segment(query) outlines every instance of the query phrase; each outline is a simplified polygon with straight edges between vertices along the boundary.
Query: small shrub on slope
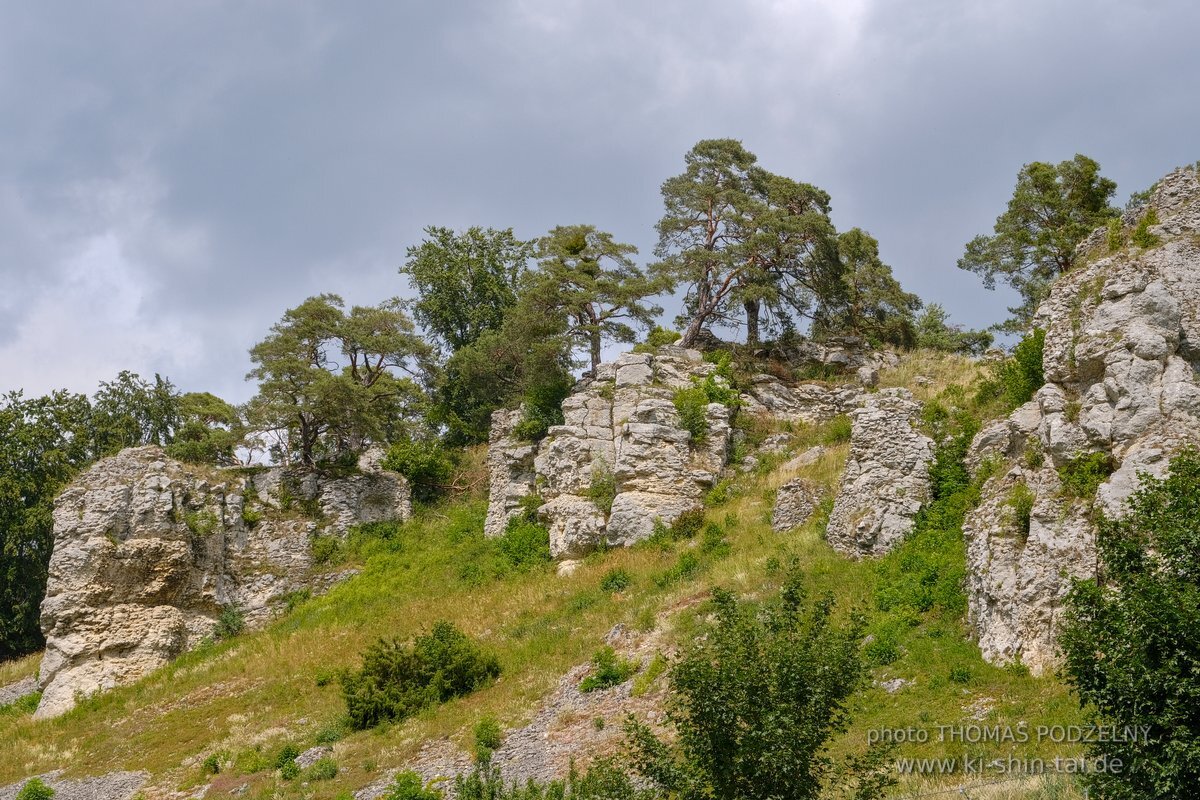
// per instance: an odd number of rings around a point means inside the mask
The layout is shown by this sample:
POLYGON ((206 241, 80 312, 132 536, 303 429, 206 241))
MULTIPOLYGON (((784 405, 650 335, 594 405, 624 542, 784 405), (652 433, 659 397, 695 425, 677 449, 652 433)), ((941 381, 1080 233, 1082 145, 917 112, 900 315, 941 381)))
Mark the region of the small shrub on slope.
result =
POLYGON ((359 730, 387 721, 403 719, 426 707, 468 694, 492 682, 501 672, 499 661, 450 623, 438 621, 428 634, 416 637, 411 644, 400 640, 381 640, 366 650, 362 670, 342 675, 342 686, 351 725, 359 730))

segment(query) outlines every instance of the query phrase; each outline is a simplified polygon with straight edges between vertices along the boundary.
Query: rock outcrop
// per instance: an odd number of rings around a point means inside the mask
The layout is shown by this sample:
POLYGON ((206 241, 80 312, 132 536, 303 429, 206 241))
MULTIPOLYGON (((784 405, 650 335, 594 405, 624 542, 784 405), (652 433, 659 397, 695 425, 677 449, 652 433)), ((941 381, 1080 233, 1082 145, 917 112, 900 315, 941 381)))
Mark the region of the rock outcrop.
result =
POLYGON ((804 478, 795 478, 780 486, 777 492, 772 512, 772 528, 777 532, 786 532, 802 525, 810 518, 820 502, 820 489, 814 482, 804 478))
POLYGON ((1055 640, 1064 599, 1072 578, 1096 574, 1094 507, 1113 517, 1122 513, 1124 502, 1138 486, 1138 473, 1163 474, 1171 456, 1185 443, 1200 441, 1200 250, 1200 181, 1193 167, 1173 172, 1156 185, 1146 207, 1128 211, 1121 222, 1127 236, 1151 209, 1161 221, 1147 230, 1159 243, 1145 249, 1128 243, 1110 253, 1108 230, 1098 230, 1080 246, 1080 266, 1060 279, 1036 314, 1035 325, 1046 331, 1043 365, 1046 382, 1030 402, 977 434, 967 463, 975 470, 985 465, 997 473, 984 484, 981 503, 966 519, 970 619, 985 658, 995 663, 1021 661, 1036 674, 1056 664, 1055 640), (1073 498, 1063 491, 1061 478, 1089 455, 1116 469, 1099 487, 1095 498, 1073 498), (1021 505, 1029 506, 1028 516, 1014 512, 1021 505))
POLYGON ((285 594, 308 586, 312 566, 310 539, 319 530, 339 536, 355 523, 411 516, 408 485, 401 476, 378 469, 378 454, 364 456, 360 473, 334 478, 273 468, 255 475, 186 465, 168 458, 158 447, 132 448, 100 461, 74 481, 57 499, 54 512, 55 542, 40 622, 47 642, 38 677, 43 693, 36 717, 52 717, 71 709, 77 697, 132 682, 214 634, 223 613, 252 626, 266 621, 285 594))
POLYGON ((685 511, 699 507, 704 491, 716 481, 727 460, 731 431, 730 409, 715 402, 705 407, 705 435, 698 441, 684 427, 673 401, 676 392, 712 375, 716 366, 705 362, 698 351, 666 346, 653 354, 629 353, 599 367, 563 403, 564 424, 552 427, 538 446, 516 440, 511 434, 520 412, 495 412, 488 458, 491 479, 487 535, 501 535, 509 518, 520 512, 522 498, 536 493, 544 502, 537 514, 550 531, 552 552, 558 559, 578 555, 601 545, 627 545, 651 535, 656 521, 669 526, 685 511))
POLYGON ((886 389, 867 396, 864 405, 851 412, 852 430, 849 455, 827 529, 827 540, 835 549, 855 557, 880 555, 889 551, 912 530, 916 514, 928 499, 931 487, 929 473, 935 443, 917 429, 920 406, 906 389, 886 389))

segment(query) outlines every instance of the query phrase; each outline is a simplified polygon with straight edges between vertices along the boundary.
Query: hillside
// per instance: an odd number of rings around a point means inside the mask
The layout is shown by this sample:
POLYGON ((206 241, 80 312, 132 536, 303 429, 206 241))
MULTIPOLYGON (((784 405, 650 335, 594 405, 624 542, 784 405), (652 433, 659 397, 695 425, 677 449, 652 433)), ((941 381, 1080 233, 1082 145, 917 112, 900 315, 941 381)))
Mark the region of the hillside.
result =
MULTIPOLYGON (((781 483, 800 475, 833 493, 846 456, 848 429, 839 420, 787 430, 786 450, 762 457, 754 470, 737 477, 707 504, 706 518, 720 526, 727 544, 681 540, 586 555, 570 577, 558 577, 550 565, 514 566, 483 533, 485 505, 478 493, 422 510, 407 524, 369 526, 352 535, 337 560, 362 571, 323 596, 299 600, 267 629, 194 650, 136 684, 88 699, 60 719, 33 722, 26 703, 0 716, 0 783, 64 767, 68 778, 123 770, 148 772, 145 798, 187 796, 210 783, 205 797, 334 797, 378 784, 397 768, 419 764, 429 741, 437 752, 471 751, 471 728, 483 715, 494 715, 509 733, 530 723, 563 676, 585 664, 616 624, 631 631, 621 647, 640 653, 643 677, 652 655, 694 635, 710 586, 722 585, 742 594, 761 595, 778 583, 784 564, 797 563, 814 593, 832 592, 843 614, 854 608, 867 614, 874 637, 892 642, 895 652, 877 654, 872 686, 855 696, 851 729, 836 742, 836 752, 861 751, 871 730, 964 725, 1064 725, 1080 721, 1077 704, 1058 681, 986 664, 967 634, 960 578, 966 563, 961 541, 916 536, 878 561, 847 559, 823 542, 819 517, 789 535, 774 533, 770 525, 771 497, 781 483), (448 619, 498 652, 505 674, 495 685, 399 724, 359 733, 348 732, 335 671, 356 666, 362 650, 378 637, 410 637, 441 619, 448 619), (928 612, 903 620, 880 609, 879 596, 907 587, 914 563, 936 564, 950 595, 928 612), (339 770, 331 781, 283 781, 272 767, 275 754, 288 743, 304 750, 328 742, 339 770), (814 464, 784 470, 779 465, 819 443, 827 448, 814 464), (628 587, 605 592, 600 583, 616 569, 628 573, 628 587), (206 777, 202 764, 215 754, 221 773, 206 777), (881 685, 899 679, 903 685, 892 693, 881 685)), ((981 365, 956 357, 916 352, 881 374, 881 386, 911 386, 917 399, 932 402, 965 397, 980 379, 981 365)), ((619 746, 623 702, 599 702, 557 714, 550 736, 572 740, 580 762, 619 746)), ((1018 745, 990 742, 971 746, 971 751, 990 757, 1071 755, 1073 746, 1018 745)), ((960 748, 934 742, 900 745, 897 756, 936 757, 960 748)), ((910 792, 960 784, 957 776, 904 778, 899 789, 910 792)), ((35 658, 4 665, 3 683, 35 672, 35 658)), ((641 699, 643 714, 665 690, 660 675, 641 699)))

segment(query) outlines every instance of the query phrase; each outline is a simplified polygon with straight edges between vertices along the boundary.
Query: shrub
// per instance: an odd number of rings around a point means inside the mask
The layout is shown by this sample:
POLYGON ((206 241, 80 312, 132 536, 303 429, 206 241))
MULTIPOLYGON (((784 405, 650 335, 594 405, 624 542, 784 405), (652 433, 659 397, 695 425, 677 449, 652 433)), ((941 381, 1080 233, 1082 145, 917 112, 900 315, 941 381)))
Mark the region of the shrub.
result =
POLYGON ((698 386, 687 387, 676 391, 673 398, 674 405, 680 417, 682 428, 689 432, 694 443, 702 442, 707 436, 708 429, 707 416, 708 397, 704 389, 698 386))
POLYGON ((383 796, 383 800, 443 800, 443 794, 436 789, 425 785, 421 776, 413 770, 407 770, 397 774, 393 782, 383 796))
POLYGON ((337 763, 334 759, 327 757, 322 757, 314 762, 308 769, 305 774, 307 779, 311 781, 321 781, 332 780, 337 777, 339 770, 337 763))
POLYGON ((279 768, 280 778, 285 781, 290 781, 299 777, 301 772, 299 765, 293 760, 285 764, 279 768))
POLYGON ((667 659, 660 652, 655 654, 644 671, 635 677, 630 694, 634 697, 639 697, 647 693, 650 688, 667 669, 668 665, 667 659))
POLYGON ((263 516, 261 511, 252 507, 247 503, 243 505, 241 514, 243 521, 248 528, 253 528, 262 520, 263 516))
POLYGON ((490 760, 492 753, 502 745, 503 738, 501 729, 496 719, 490 716, 485 716, 478 721, 474 727, 475 757, 478 762, 486 762, 490 760))
POLYGON ((695 537, 703 528, 705 524, 705 514, 703 509, 695 508, 682 512, 670 527, 671 537, 676 540, 689 540, 695 537))
POLYGON ((1150 227, 1156 225, 1160 222, 1155 209, 1149 208, 1143 215, 1130 238, 1132 243, 1141 248, 1148 249, 1157 246, 1161 241, 1159 237, 1149 232, 1150 227))
POLYGON ((384 468, 400 473, 409 481, 414 501, 430 504, 448 491, 456 466, 455 454, 436 440, 422 441, 404 440, 391 445, 382 464, 384 468))
POLYGON ((1122 760, 1124 770, 1099 770, 1084 777, 1092 796, 1111 798, 1191 798, 1200 779, 1200 722, 1195 699, 1200 692, 1200 674, 1196 669, 1200 645, 1200 452, 1189 448, 1175 456, 1164 479, 1144 475, 1121 520, 1100 520, 1096 539, 1101 566, 1098 577, 1075 582, 1068 596, 1065 621, 1059 640, 1064 656, 1063 672, 1096 724, 1128 730, 1145 725, 1145 735, 1093 739, 1089 744, 1090 756, 1122 760))
POLYGON ((516 438, 528 441, 537 441, 544 438, 550 427, 563 424, 561 404, 570 393, 574 382, 570 375, 565 373, 560 375, 547 374, 534 381, 526 390, 523 398, 524 416, 521 422, 514 427, 513 434, 516 438))
POLYGON ((664 328, 656 325, 648 334, 645 343, 653 348, 658 348, 664 346, 673 344, 681 338, 682 334, 676 331, 664 328))
POLYGON ((592 659, 593 671, 580 683, 579 690, 585 693, 619 685, 631 677, 636 670, 636 666, 633 662, 618 658, 612 646, 605 646, 596 652, 592 659))
POLYGON ((865 671, 858 654, 862 630, 856 620, 845 626, 835 624, 831 597, 809 602, 798 575, 789 576, 780 595, 762 606, 738 600, 726 590, 713 590, 716 622, 704 636, 694 637, 671 672, 671 690, 667 718, 678 734, 673 740, 664 740, 644 724, 631 719, 625 724, 634 767, 663 795, 685 797, 808 799, 816 796, 833 772, 827 750, 830 740, 847 727, 847 703, 862 681, 865 671))
POLYGON ((1111 456, 1105 453, 1089 453, 1070 460, 1057 469, 1062 485, 1062 491, 1065 497, 1089 500, 1094 498, 1099 485, 1113 473, 1115 464, 1111 456))
POLYGON ((310 547, 313 563, 318 566, 323 566, 336 563, 342 555, 342 542, 336 537, 331 535, 315 534, 310 539, 310 547))
POLYGON ((212 635, 219 640, 224 640, 232 638, 242 633, 245 628, 245 614, 243 610, 233 605, 223 606, 212 635))
POLYGON ((675 564, 664 572, 654 577, 653 582, 657 588, 666 588, 677 583, 694 577, 700 570, 702 566, 700 558, 694 552, 687 551, 680 553, 675 564))
POLYGON ((274 769, 283 769, 290 764, 294 764, 295 760, 301 753, 300 749, 292 743, 289 743, 284 745, 278 753, 274 761, 274 769))
POLYGON ((364 729, 382 722, 403 719, 422 709, 474 691, 493 681, 502 672, 498 660, 451 624, 443 621, 435 624, 430 633, 416 637, 411 644, 398 640, 380 640, 365 652, 362 670, 342 674, 342 686, 351 726, 356 729, 364 729))
POLYGON ((1036 501, 1036 496, 1025 483, 1017 483, 1011 491, 1006 503, 1011 510, 1013 523, 1016 529, 1019 538, 1022 542, 1027 538, 1031 530, 1031 521, 1032 511, 1036 501))
POLYGON ((504 534, 496 540, 500 552, 511 567, 519 571, 523 571, 549 563, 552 559, 549 542, 549 532, 545 527, 522 517, 515 517, 509 520, 504 534))
POLYGON ((950 669, 949 674, 949 680, 954 683, 965 684, 971 682, 971 674, 969 668, 962 666, 955 666, 950 669))
POLYGON ((617 489, 615 477, 612 471, 604 460, 598 458, 593 463, 591 471, 591 479, 587 494, 597 507, 607 515, 611 512, 613 502, 617 493, 617 489))
POLYGON ((220 773, 224 753, 213 753, 204 759, 201 765, 201 771, 202 775, 215 775, 220 773))
POLYGON ((622 592, 628 588, 632 583, 632 578, 628 571, 622 568, 612 568, 601 578, 600 587, 603 591, 611 593, 622 592))
POLYGON ((50 787, 38 778, 35 777, 28 780, 17 794, 15 800, 51 800, 56 794, 55 790, 50 787))
POLYGON ((1035 392, 1044 385, 1043 361, 1045 330, 1036 329, 1017 344, 1011 356, 996 366, 991 380, 985 382, 980 388, 979 402, 986 402, 990 396, 999 396, 1007 410, 1015 409, 1032 399, 1035 392))
POLYGON ((1114 252, 1122 248, 1125 243, 1125 236, 1123 230, 1121 218, 1117 217, 1109 220, 1107 226, 1107 245, 1109 250, 1114 252))

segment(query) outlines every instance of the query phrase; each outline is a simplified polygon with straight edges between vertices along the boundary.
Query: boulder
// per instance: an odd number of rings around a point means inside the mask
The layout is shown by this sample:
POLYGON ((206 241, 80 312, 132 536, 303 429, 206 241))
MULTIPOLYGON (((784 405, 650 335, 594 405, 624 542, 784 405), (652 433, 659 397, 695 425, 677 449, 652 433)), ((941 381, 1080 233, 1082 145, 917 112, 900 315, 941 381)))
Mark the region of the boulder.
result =
POLYGON ((889 551, 912 530, 916 515, 931 493, 929 467, 933 457, 933 441, 916 428, 920 406, 906 389, 887 389, 868 396, 864 405, 852 412, 852 430, 849 455, 827 528, 827 539, 834 548, 853 556, 877 556, 889 551))
POLYGON ((772 513, 772 528, 777 532, 786 532, 801 526, 810 518, 820 503, 820 491, 818 486, 805 478, 796 478, 779 487, 772 513))
POLYGON ((523 417, 522 410, 498 410, 492 414, 487 461, 489 476, 489 501, 485 524, 485 535, 496 538, 504 533, 508 520, 522 511, 522 500, 536 492, 534 460, 537 452, 537 444, 517 439, 512 433, 523 417))

